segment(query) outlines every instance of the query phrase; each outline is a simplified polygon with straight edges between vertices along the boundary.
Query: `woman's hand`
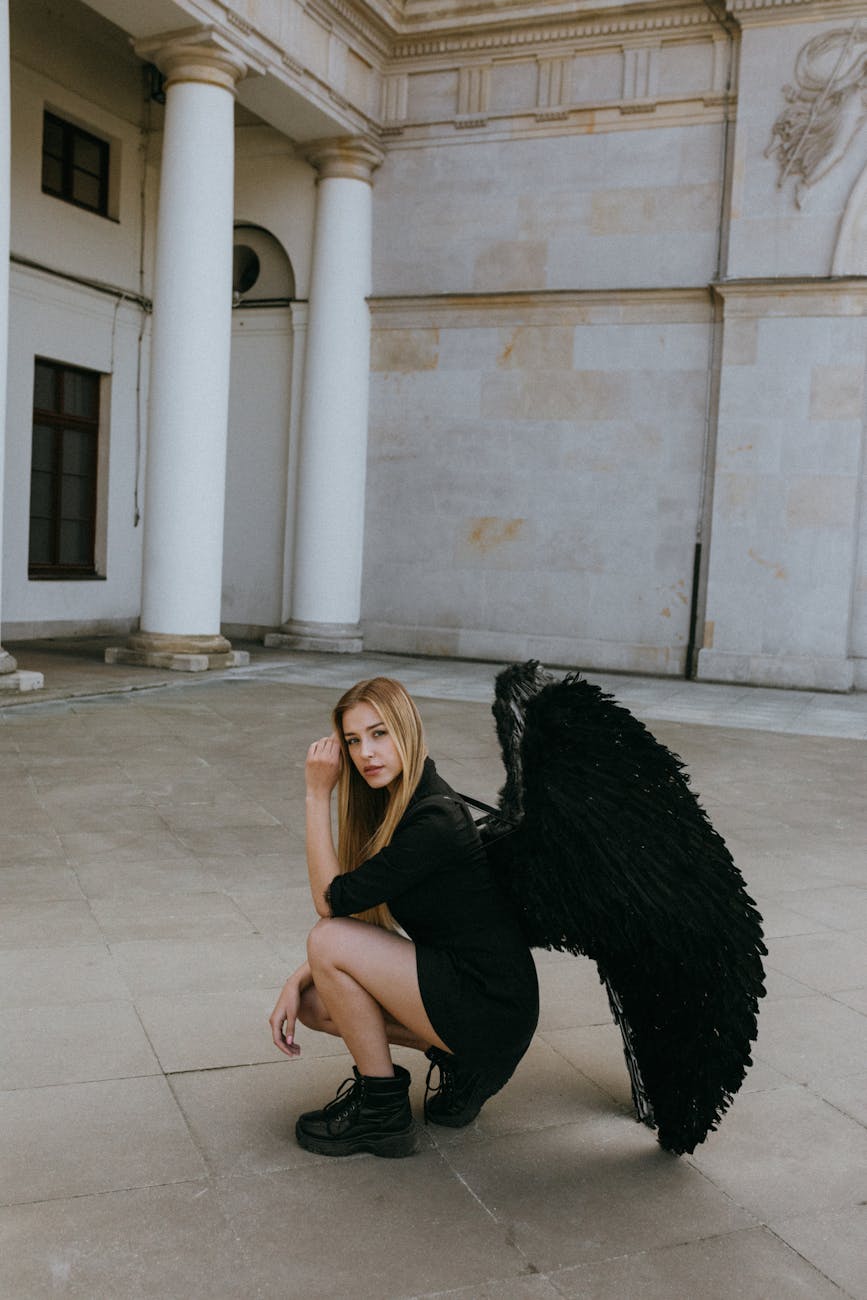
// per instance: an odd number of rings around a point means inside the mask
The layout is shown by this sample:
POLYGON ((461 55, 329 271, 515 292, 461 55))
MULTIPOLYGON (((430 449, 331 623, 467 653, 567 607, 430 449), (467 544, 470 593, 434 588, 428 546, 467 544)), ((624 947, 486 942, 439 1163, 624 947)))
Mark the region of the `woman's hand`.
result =
POLYGON ((329 797, 337 782, 339 776, 342 760, 341 746, 336 736, 332 735, 314 742, 308 749, 305 772, 307 794, 329 797))
POLYGON ((282 989, 269 1020, 273 1041, 280 1051, 292 1059, 301 1055, 301 1048, 293 1041, 300 1000, 300 990, 296 978, 291 976, 282 989))

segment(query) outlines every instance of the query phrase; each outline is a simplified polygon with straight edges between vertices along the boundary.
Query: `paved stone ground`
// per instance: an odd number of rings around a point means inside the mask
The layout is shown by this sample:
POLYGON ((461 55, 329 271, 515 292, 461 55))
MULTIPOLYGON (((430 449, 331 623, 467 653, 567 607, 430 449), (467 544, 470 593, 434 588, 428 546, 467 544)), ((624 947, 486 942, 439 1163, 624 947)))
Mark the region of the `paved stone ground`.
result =
MULTIPOLYGON (((285 973, 300 961, 312 914, 303 861, 303 756, 342 684, 385 666, 416 690, 439 768, 457 787, 491 798, 502 777, 488 713, 491 667, 419 660, 257 656, 249 670, 170 681, 99 667, 96 643, 85 653, 57 646, 20 654, 22 667, 45 671, 48 694, 0 709, 0 1016, 4 1049, 0 1063, 0 1292, 5 1298, 412 1297, 452 1294, 475 1298, 633 1300, 867 1297, 867 745, 867 699, 622 678, 604 679, 690 766, 695 786, 734 853, 768 920, 769 982, 753 1069, 725 1122, 692 1157, 672 1159, 629 1116, 627 1077, 604 997, 589 961, 539 954, 543 1014, 535 1044, 513 1080, 467 1131, 426 1130, 421 1154, 404 1161, 317 1158, 295 1147, 294 1114, 329 1097, 350 1066, 338 1043, 305 1033, 301 1060, 288 1062, 271 1047, 266 1018, 285 973)), ((416 1106, 421 1108, 422 1059, 407 1051, 398 1058, 414 1070, 416 1106)))

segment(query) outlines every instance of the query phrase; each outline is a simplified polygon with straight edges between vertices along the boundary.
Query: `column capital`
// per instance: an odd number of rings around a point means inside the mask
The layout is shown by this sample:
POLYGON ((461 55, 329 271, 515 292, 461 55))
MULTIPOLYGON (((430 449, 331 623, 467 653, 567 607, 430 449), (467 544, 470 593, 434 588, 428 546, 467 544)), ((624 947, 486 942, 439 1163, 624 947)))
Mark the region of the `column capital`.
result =
POLYGON ((304 156, 318 171, 320 180, 342 177, 360 180, 372 185, 372 173, 384 160, 384 153, 369 141, 361 137, 343 137, 315 141, 305 145, 304 156))
POLYGON ((234 93, 238 81, 251 73, 264 73, 264 65, 214 26, 201 26, 155 36, 134 43, 135 52, 141 58, 155 64, 165 76, 167 87, 180 82, 196 82, 215 85, 234 93))

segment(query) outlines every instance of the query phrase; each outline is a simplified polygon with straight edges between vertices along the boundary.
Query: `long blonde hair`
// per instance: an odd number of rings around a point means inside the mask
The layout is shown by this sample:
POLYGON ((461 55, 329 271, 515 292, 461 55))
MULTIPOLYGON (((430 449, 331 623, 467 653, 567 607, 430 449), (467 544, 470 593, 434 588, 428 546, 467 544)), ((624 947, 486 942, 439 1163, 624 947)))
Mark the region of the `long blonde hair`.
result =
MULTIPOLYGON (((388 677, 376 677, 355 683, 339 700, 332 714, 334 730, 340 742, 343 758, 338 785, 338 859, 341 873, 349 872, 388 845, 420 779, 427 751, 421 718, 411 697, 401 683, 388 677), (367 704, 377 711, 401 759, 402 772, 390 788, 374 789, 367 784, 352 761, 343 731, 343 717, 348 710, 361 703, 367 704)), ((398 928, 385 903, 360 914, 361 919, 391 930, 398 928)))

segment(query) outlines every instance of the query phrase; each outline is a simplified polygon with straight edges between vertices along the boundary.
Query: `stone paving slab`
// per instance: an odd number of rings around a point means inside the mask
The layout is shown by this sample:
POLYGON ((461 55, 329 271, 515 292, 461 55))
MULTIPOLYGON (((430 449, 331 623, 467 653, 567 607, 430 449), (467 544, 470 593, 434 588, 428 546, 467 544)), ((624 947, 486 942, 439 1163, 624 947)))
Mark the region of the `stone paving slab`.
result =
MULTIPOLYGON (((350 1070, 341 1043, 304 1032, 301 1060, 288 1062, 273 1050, 266 1021, 277 987, 302 953, 312 915, 303 856, 303 754, 310 739, 323 732, 337 689, 361 674, 386 668, 415 685, 439 768, 462 789, 492 798, 503 778, 487 705, 492 667, 369 657, 351 663, 293 658, 193 680, 147 683, 106 696, 72 695, 0 709, 0 1025, 7 1048, 0 1077, 0 1293, 12 1299, 153 1297, 434 1297, 603 1300, 867 1298, 864 1208, 867 1197, 867 781, 867 746, 849 734, 864 716, 861 697, 823 697, 619 678, 614 689, 688 762, 694 782, 769 919, 768 988, 752 1072, 719 1130, 689 1158, 668 1157, 630 1116, 627 1074, 596 971, 588 960, 538 953, 542 1006, 539 1034, 512 1082, 465 1131, 425 1130, 420 1154, 406 1161, 330 1160, 301 1151, 292 1138, 295 1114, 326 1099, 350 1070)), ((425 1063, 408 1050, 397 1058, 413 1070, 413 1106, 421 1112, 425 1063)))

